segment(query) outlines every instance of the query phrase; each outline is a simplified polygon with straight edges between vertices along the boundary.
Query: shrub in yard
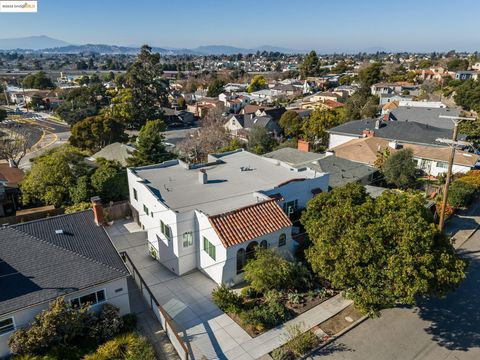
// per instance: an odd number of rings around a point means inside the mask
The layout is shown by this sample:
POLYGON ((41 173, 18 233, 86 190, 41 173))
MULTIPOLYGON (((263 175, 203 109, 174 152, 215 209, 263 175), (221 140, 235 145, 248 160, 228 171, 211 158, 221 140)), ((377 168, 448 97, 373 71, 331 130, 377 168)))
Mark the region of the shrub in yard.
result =
POLYGON ((464 207, 468 205, 472 199, 476 191, 475 186, 469 183, 462 181, 458 180, 453 182, 452 182, 449 188, 448 197, 448 203, 455 207, 464 207))
POLYGON ((135 330, 137 323, 137 319, 135 314, 127 314, 123 316, 122 317, 123 325, 121 331, 123 333, 130 332, 134 330, 135 330))
POLYGON ((92 335, 100 341, 104 341, 113 337, 119 334, 123 328, 123 320, 119 314, 119 309, 108 303, 103 305, 93 326, 92 327, 92 335))
POLYGON ((234 313, 236 314, 240 312, 242 303, 242 299, 235 292, 228 288, 223 284, 213 290, 212 294, 212 298, 214 302, 222 311, 227 312, 234 313))
POLYGON ((53 347, 59 344, 70 344, 79 338, 88 337, 89 325, 93 322, 94 316, 87 308, 73 309, 65 302, 62 296, 51 303, 49 309, 45 310, 36 316, 31 326, 27 328, 18 330, 13 333, 9 340, 9 346, 13 354, 44 354, 53 347))
POLYGON ((300 324, 296 324, 287 328, 289 335, 289 339, 284 347, 295 355, 295 357, 299 357, 305 354, 315 346, 317 342, 317 338, 313 331, 309 330, 304 332, 300 324))
POLYGON ((270 291, 266 297, 266 302, 255 306, 252 308, 239 313, 244 325, 249 325, 260 331, 264 329, 273 327, 286 321, 289 315, 288 311, 280 301, 279 295, 274 295, 270 291))
POLYGON ((477 190, 480 190, 480 170, 472 170, 468 172, 463 176, 458 178, 458 181, 470 184, 474 186, 477 190))
POLYGON ((257 248, 255 256, 255 259, 249 261, 245 266, 244 278, 249 282, 251 287, 258 292, 265 293, 266 291, 274 289, 279 290, 284 289, 290 286, 292 281, 294 268, 293 264, 285 259, 278 253, 270 249, 257 248))
POLYGON ((290 360, 294 359, 294 357, 293 353, 288 350, 284 347, 280 347, 272 351, 271 355, 273 359, 274 360, 290 360))
POLYGON ((146 338, 135 333, 130 333, 128 334, 119 336, 99 346, 96 351, 92 354, 85 356, 83 360, 155 360, 156 358, 153 348, 148 342, 146 338))

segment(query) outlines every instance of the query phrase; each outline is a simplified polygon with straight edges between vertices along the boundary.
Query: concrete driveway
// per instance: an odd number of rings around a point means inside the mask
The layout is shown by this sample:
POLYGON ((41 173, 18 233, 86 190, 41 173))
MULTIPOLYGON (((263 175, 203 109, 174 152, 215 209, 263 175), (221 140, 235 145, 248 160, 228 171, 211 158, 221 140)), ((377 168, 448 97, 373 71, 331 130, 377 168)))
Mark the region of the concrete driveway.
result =
POLYGON ((177 331, 183 335, 193 359, 253 359, 241 345, 252 338, 227 315, 222 312, 211 300, 211 292, 217 286, 212 280, 199 271, 195 271, 183 276, 177 276, 171 272, 157 261, 150 257, 147 250, 147 234, 132 221, 115 221, 114 225, 106 228, 113 242, 119 251, 126 251, 156 298, 176 324, 177 331))

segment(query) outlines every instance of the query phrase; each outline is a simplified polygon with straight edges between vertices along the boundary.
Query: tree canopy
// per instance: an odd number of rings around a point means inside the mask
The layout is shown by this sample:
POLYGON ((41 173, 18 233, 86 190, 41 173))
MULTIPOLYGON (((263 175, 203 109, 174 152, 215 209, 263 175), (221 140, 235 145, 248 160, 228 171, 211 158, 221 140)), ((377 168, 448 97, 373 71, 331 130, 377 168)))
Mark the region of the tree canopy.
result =
POLYGON ((253 92, 266 88, 267 84, 266 80, 265 79, 262 75, 255 75, 251 81, 247 89, 247 90, 249 93, 253 92))
POLYGON ((311 51, 310 53, 306 55, 301 65, 300 66, 300 75, 302 79, 313 76, 317 76, 319 73, 320 66, 319 59, 316 52, 315 51, 311 51))
POLYGON ((165 131, 165 123, 161 120, 158 119, 149 121, 142 127, 137 138, 136 147, 132 154, 132 157, 128 160, 130 166, 141 166, 155 164, 163 162, 172 158, 172 154, 168 153, 165 148, 163 132, 165 131))
POLYGON ((55 87, 53 83, 49 77, 47 76, 45 72, 41 71, 38 72, 33 74, 31 74, 25 77, 22 83, 24 88, 37 89, 42 89, 40 90, 49 89, 54 89, 55 87))
POLYGON ((304 138, 310 142, 317 151, 325 150, 328 146, 328 141, 329 137, 326 131, 331 128, 339 125, 345 122, 345 112, 343 108, 339 108, 335 109, 315 109, 305 121, 302 127, 302 131, 304 138))
POLYGON ((388 158, 383 162, 382 172, 387 182, 400 188, 407 188, 415 182, 417 170, 415 162, 413 158, 413 153, 411 149, 401 149, 388 156, 388 158))
POLYGON ((296 137, 301 129, 303 122, 303 120, 298 113, 292 110, 289 110, 282 114, 278 124, 282 127, 283 133, 287 136, 291 136, 296 137))
POLYGON ((271 134, 269 134, 266 128, 256 125, 254 125, 248 134, 248 150, 257 154, 263 154, 272 150, 275 144, 275 140, 273 138, 271 134))
POLYGON ((162 72, 162 68, 160 60, 160 55, 157 53, 153 53, 151 48, 147 45, 143 45, 138 55, 136 60, 128 69, 126 75, 126 85, 132 89, 133 104, 133 122, 136 127, 142 127, 147 121, 157 119, 160 114, 160 106, 166 102, 167 90, 167 85, 161 77, 162 72))
POLYGON ((218 97, 223 91, 225 85, 225 81, 221 79, 217 78, 216 78, 209 84, 207 94, 208 97, 218 97))
POLYGON ((378 314, 383 309, 400 304, 414 304, 419 297, 442 296, 459 285, 465 276, 466 262, 457 255, 448 238, 437 230, 431 215, 425 207, 423 198, 420 194, 386 191, 378 199, 373 199, 367 195, 363 186, 352 182, 344 187, 334 189, 330 192, 319 194, 310 201, 301 219, 312 244, 306 251, 306 257, 314 272, 329 281, 334 288, 344 291, 346 296, 354 301, 356 306, 365 313, 378 314))
POLYGON ((105 114, 101 114, 94 116, 85 118, 74 125, 71 129, 71 135, 69 140, 72 145, 83 150, 88 150, 92 152, 98 151, 107 145, 116 142, 122 142, 128 139, 128 137, 124 132, 125 128, 123 124, 109 117, 105 114))

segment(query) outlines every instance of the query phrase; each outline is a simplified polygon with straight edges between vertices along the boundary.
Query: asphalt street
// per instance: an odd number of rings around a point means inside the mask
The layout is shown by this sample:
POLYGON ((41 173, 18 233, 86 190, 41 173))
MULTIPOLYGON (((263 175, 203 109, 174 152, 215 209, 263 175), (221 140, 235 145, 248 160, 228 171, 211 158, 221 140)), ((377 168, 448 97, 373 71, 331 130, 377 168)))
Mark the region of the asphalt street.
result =
POLYGON ((411 360, 415 359, 430 360, 441 360, 445 359, 466 360, 480 359, 480 231, 477 232, 457 250, 470 261, 467 277, 459 289, 451 293, 444 299, 435 299, 424 301, 414 308, 399 308, 383 311, 381 317, 367 320, 309 359, 319 359, 338 360, 342 359, 357 360, 411 360))

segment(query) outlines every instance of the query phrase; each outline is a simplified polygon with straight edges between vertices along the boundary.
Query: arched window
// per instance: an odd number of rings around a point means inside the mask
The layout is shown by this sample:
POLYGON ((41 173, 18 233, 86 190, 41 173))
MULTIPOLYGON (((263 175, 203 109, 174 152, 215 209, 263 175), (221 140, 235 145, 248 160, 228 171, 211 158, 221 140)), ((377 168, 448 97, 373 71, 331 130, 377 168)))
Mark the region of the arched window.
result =
POLYGON ((283 233, 279 236, 279 241, 278 246, 280 247, 286 245, 286 235, 287 234, 283 233))
POLYGON ((242 272, 246 262, 246 253, 245 249, 242 248, 237 251, 237 274, 243 273, 242 272))
POLYGON ((252 241, 254 242, 249 243, 246 249, 246 261, 248 262, 250 260, 255 258, 255 251, 258 244, 256 241, 252 241))
POLYGON ((260 247, 266 249, 268 246, 268 244, 266 240, 262 240, 260 243, 260 247))

